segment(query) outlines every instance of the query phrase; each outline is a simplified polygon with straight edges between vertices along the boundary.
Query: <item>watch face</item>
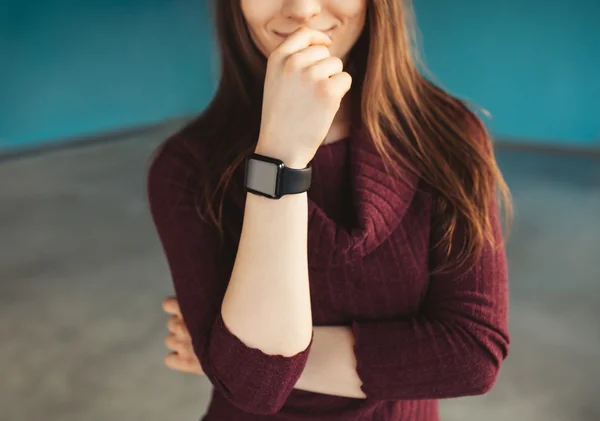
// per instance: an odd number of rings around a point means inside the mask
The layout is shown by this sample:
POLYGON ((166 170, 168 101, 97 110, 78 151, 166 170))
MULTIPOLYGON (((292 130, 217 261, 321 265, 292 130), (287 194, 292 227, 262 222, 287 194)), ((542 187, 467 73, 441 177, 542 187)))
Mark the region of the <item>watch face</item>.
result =
POLYGON ((249 159, 247 164, 246 183, 246 187, 254 191, 273 198, 277 197, 277 183, 280 166, 274 162, 269 162, 257 159, 249 159))

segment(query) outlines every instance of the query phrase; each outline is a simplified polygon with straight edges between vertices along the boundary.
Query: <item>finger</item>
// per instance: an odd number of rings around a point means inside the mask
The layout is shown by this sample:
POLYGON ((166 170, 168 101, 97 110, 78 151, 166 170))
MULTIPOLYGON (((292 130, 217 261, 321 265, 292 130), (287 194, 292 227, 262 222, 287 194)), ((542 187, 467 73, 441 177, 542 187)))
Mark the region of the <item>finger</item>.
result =
POLYGON ((284 62, 284 68, 290 72, 294 72, 305 69, 318 62, 330 57, 330 51, 326 46, 320 45, 312 45, 286 58, 284 62))
POLYGON ((350 90, 352 83, 352 77, 346 72, 341 72, 330 77, 327 83, 327 94, 333 98, 337 98, 341 100, 346 93, 350 90))
POLYGON ((342 60, 337 57, 328 57, 314 64, 307 68, 307 73, 312 80, 320 80, 329 78, 343 71, 343 64, 342 60))
POLYGON ((191 364, 190 364, 188 360, 181 358, 182 357, 175 352, 168 354, 164 359, 164 364, 169 368, 179 371, 189 373, 194 373, 197 369, 191 364))
POLYGON ((167 313, 181 316, 181 313, 178 301, 175 297, 171 296, 172 297, 168 297, 163 301, 162 306, 163 310, 167 313))
POLYGON ((192 344, 185 341, 181 339, 178 335, 172 334, 167 335, 165 339, 165 346, 170 350, 179 352, 179 353, 188 355, 193 354, 192 344))
POLYGON ((331 45, 332 41, 327 35, 319 31, 313 30, 306 28, 301 28, 291 35, 284 41, 279 46, 270 56, 275 60, 283 60, 287 57, 300 51, 310 46, 319 44, 327 46, 331 45))
POLYGON ((168 319, 167 323, 167 327, 169 331, 179 336, 189 336, 189 334, 185 325, 182 319, 178 316, 172 316, 168 319))
POLYGON ((203 371, 200 364, 196 361, 193 361, 189 359, 182 358, 179 354, 173 352, 164 357, 164 363, 167 367, 172 369, 178 371, 195 374, 204 375, 203 371))

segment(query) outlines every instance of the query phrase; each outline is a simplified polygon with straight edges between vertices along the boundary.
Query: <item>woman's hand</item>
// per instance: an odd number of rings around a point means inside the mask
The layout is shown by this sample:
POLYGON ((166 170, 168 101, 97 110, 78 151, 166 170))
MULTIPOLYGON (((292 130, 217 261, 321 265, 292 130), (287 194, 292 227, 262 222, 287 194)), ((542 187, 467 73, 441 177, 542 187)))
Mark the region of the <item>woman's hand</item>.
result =
POLYGON ((332 40, 323 32, 302 28, 290 36, 269 56, 265 81, 260 134, 256 152, 280 159, 288 166, 294 168, 303 168, 309 163, 327 134, 344 96, 350 90, 352 79, 348 73, 343 72, 343 63, 341 59, 330 55, 328 47, 332 40))
POLYGON ((162 306, 164 311, 171 315, 167 323, 167 326, 170 333, 165 340, 165 344, 167 348, 173 351, 165 357, 164 362, 166 366, 174 370, 189 373, 201 375, 205 375, 192 347, 191 337, 184 323, 179 306, 178 302, 175 297, 168 297, 163 302, 162 306))

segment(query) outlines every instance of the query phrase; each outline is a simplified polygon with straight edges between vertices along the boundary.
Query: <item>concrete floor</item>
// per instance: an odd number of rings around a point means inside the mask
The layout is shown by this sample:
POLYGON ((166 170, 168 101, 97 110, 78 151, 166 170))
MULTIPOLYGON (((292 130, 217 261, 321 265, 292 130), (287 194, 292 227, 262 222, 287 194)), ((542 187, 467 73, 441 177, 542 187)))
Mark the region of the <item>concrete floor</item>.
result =
MULTIPOLYGON (((198 420, 208 400, 209 384, 203 379, 171 372, 162 366, 165 317, 160 310, 160 302, 171 290, 169 274, 146 209, 144 185, 148 155, 170 128, 154 135, 0 163, 0 372, 0 420, 104 421, 109 420, 198 420)), ((547 156, 508 151, 499 153, 501 165, 515 196, 517 216, 509 248, 512 289, 511 316, 513 346, 496 388, 488 396, 449 401, 442 404, 443 421, 499 420, 600 421, 600 306, 600 160, 562 156, 547 156)))

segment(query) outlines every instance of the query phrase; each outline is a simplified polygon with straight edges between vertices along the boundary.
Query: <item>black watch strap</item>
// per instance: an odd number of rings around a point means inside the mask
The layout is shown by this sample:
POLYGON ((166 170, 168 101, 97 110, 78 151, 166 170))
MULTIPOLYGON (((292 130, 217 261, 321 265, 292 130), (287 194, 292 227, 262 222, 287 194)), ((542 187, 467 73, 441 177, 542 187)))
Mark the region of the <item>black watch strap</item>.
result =
POLYGON ((310 165, 303 169, 294 169, 285 167, 281 173, 281 178, 282 176, 280 191, 281 196, 289 194, 296 194, 308 191, 310 187, 312 179, 312 169, 310 165))

